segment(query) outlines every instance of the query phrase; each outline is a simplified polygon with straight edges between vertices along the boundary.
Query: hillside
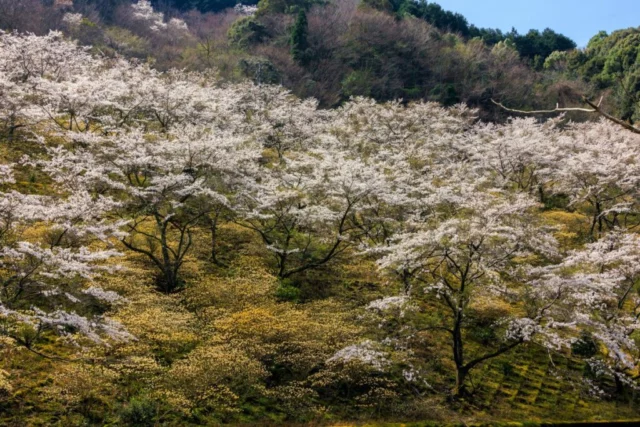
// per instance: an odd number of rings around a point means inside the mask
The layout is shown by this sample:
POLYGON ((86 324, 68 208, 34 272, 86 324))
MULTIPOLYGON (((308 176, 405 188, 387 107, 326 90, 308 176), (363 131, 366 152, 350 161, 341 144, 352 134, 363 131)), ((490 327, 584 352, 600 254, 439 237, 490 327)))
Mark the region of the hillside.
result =
POLYGON ((543 66, 551 52, 569 50, 575 47, 574 42, 550 29, 542 31, 532 30, 525 34, 480 28, 468 23, 464 17, 444 10, 435 3, 410 1, 382 2, 351 0, 337 2, 293 1, 263 1, 255 8, 220 9, 229 2, 159 2, 157 11, 150 2, 131 5, 129 0, 76 0, 72 7, 68 1, 52 7, 43 6, 39 0, 1 1, 4 18, 0 17, 0 28, 31 31, 44 36, 50 29, 56 29, 104 53, 115 53, 149 62, 161 70, 176 68, 198 71, 213 70, 224 80, 237 81, 248 79, 258 83, 282 84, 301 98, 311 97, 320 101, 322 107, 336 107, 353 96, 367 96, 382 101, 399 99, 435 101, 450 106, 460 102, 479 109, 486 119, 505 118, 490 101, 492 97, 517 108, 545 108, 559 103, 568 105, 580 102, 580 94, 592 94, 587 83, 543 66), (172 22, 184 26, 163 27, 172 22), (292 34, 296 28, 297 42, 292 34))
MULTIPOLYGON (((317 14, 337 12, 329 6, 284 15, 244 9, 216 14, 164 15, 142 0, 113 25, 86 4, 41 7, 58 17, 66 32, 0 32, 0 424, 9 426, 178 425, 499 425, 638 420, 640 297, 640 129, 584 112, 576 122, 562 116, 506 118, 507 111, 425 99, 387 100, 355 95, 330 108, 322 101, 296 95, 295 88, 249 79, 226 62, 265 60, 279 49, 304 60, 317 14), (209 50, 215 63, 173 69, 200 55, 203 41, 196 39, 195 18, 224 27, 224 47, 209 50), (259 25, 284 30, 267 42, 245 39, 259 25), (285 33, 291 41, 284 47, 277 45, 285 33)), ((554 63, 554 71, 536 71, 504 40, 490 47, 481 41, 440 33, 424 21, 366 7, 339 11, 364 31, 355 51, 404 61, 410 53, 404 40, 424 40, 424 52, 476 52, 468 62, 489 75, 488 58, 510 58, 520 71, 542 78, 595 71, 579 85, 603 81, 599 90, 615 90, 613 58, 633 41, 633 30, 597 36, 577 60, 554 63), (367 25, 406 36, 402 43, 379 52, 367 25), (599 69, 600 56, 610 56, 599 69)), ((553 53, 545 62, 550 64, 562 55, 553 53)))

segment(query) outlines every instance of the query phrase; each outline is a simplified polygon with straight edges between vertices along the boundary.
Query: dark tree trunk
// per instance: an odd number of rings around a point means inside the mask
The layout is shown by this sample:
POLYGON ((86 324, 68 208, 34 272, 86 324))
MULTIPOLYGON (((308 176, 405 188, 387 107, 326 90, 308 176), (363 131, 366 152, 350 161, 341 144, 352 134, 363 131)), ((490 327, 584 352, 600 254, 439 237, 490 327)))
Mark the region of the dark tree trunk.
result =
POLYGON ((464 394, 465 388, 465 381, 469 370, 467 366, 465 366, 464 359, 464 350, 462 334, 462 315, 460 311, 456 315, 455 320, 455 324, 452 332, 454 360, 456 367, 456 381, 455 386, 452 392, 453 397, 457 398, 464 394))
POLYGON ((213 218, 209 218, 209 225, 211 241, 211 260, 214 265, 221 267, 225 267, 224 263, 218 259, 217 244, 218 232, 217 227, 220 213, 216 212, 215 216, 213 218))
POLYGON ((469 371, 466 367, 457 367, 456 372, 456 381, 455 386, 452 392, 453 399, 461 398, 466 392, 466 387, 465 382, 468 375, 469 371))

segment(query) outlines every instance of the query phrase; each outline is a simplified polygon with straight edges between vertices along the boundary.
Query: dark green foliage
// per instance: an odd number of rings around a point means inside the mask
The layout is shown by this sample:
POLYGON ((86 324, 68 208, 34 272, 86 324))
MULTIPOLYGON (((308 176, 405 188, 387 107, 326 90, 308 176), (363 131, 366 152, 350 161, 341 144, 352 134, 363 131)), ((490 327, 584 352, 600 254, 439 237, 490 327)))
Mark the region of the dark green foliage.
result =
POLYGON ((422 19, 428 22, 435 27, 441 30, 460 34, 465 37, 471 36, 471 28, 465 17, 460 14, 445 10, 439 5, 435 3, 430 3, 424 0, 362 0, 362 4, 380 10, 393 12, 397 13, 399 17, 408 16, 414 16, 422 19))
POLYGON ((196 8, 203 12, 214 12, 222 10, 228 8, 234 7, 238 2, 237 0, 174 0, 173 3, 174 7, 183 10, 187 10, 192 8, 196 8))
POLYGON ((494 45, 501 41, 508 39, 512 40, 521 56, 533 61, 537 57, 541 57, 538 61, 541 65, 553 51, 564 51, 573 49, 577 46, 571 39, 548 28, 541 32, 537 30, 530 30, 526 35, 520 35, 515 29, 506 35, 498 29, 480 28, 469 24, 466 18, 460 14, 445 10, 436 3, 424 1, 404 0, 400 1, 396 0, 399 5, 393 8, 402 15, 412 15, 425 20, 435 27, 443 31, 459 34, 465 38, 481 38, 487 45, 494 45))
POLYGON ((259 43, 265 40, 267 36, 267 28, 254 17, 245 17, 235 22, 229 31, 228 36, 230 42, 234 47, 241 48, 246 48, 253 44, 259 43))
POLYGON ((553 51, 565 51, 575 49, 576 45, 571 39, 548 28, 541 33, 537 30, 530 30, 527 34, 523 35, 518 34, 514 29, 507 37, 512 40, 521 56, 535 61, 537 57, 541 67, 545 60, 553 51))
POLYGON ((584 51, 570 55, 568 65, 569 71, 576 74, 593 84, 595 90, 612 89, 615 115, 624 120, 632 123, 640 119, 640 64, 638 60, 640 53, 640 28, 631 28, 624 30, 617 31, 609 35, 605 32, 601 32, 592 38, 584 51))
POLYGON ((594 339, 592 335, 587 333, 582 333, 581 337, 574 343, 572 345, 572 354, 586 359, 590 358, 596 355, 598 351, 597 344, 594 339))
POLYGON ((368 97, 371 96, 373 75, 369 70, 354 70, 343 79, 342 84, 342 92, 345 97, 360 96, 364 96, 368 97))
POLYGON ((278 287, 276 291, 276 296, 279 300, 284 301, 296 302, 300 300, 301 295, 301 291, 299 287, 295 285, 295 283, 289 279, 282 279, 279 283, 278 287))
POLYGON ((570 205, 570 197, 564 194, 550 194, 552 195, 545 194, 541 194, 541 200, 544 204, 545 209, 549 210, 558 209, 570 210, 569 203, 570 205))
POLYGON ((275 13, 297 13, 301 10, 307 10, 315 4, 321 4, 325 2, 325 0, 260 0, 258 4, 259 12, 260 14, 275 13))
POLYGON ((157 425, 155 421, 158 415, 158 410, 157 406, 154 402, 147 399, 133 398, 120 412, 120 419, 125 425, 146 426, 152 426, 157 425))
POLYGON ((452 106, 461 101, 456 91, 455 85, 451 83, 446 84, 440 84, 435 86, 430 92, 430 99, 435 100, 446 106, 452 106))
MULTIPOLYGON (((172 7, 182 11, 193 9, 197 9, 202 12, 217 12, 229 8, 233 8, 236 4, 241 3, 245 5, 254 5, 258 3, 258 0, 181 0, 170 0, 164 3, 172 7)), ((163 1, 157 0, 153 3, 159 4, 163 1)))
POLYGON ((305 65, 308 61, 309 53, 308 48, 309 48, 307 39, 308 35, 308 23, 306 14, 304 10, 300 10, 291 32, 290 44, 292 57, 298 64, 305 65))
POLYGON ((403 1, 398 10, 403 12, 423 19, 440 30, 459 34, 468 38, 471 34, 471 29, 466 18, 460 14, 445 10, 441 6, 436 3, 430 3, 424 0, 417 2, 409 0, 403 1))
POLYGON ((487 45, 492 46, 506 39, 506 35, 499 29, 483 28, 478 28, 472 24, 469 29, 470 37, 475 38, 479 38, 483 40, 487 45))
POLYGON ((115 13, 119 7, 131 3, 131 0, 75 0, 73 5, 77 8, 81 9, 87 6, 91 6, 95 8, 105 22, 110 23, 114 22, 115 18, 116 18, 115 13))
POLYGON ((514 368, 512 364, 508 361, 504 361, 500 363, 499 362, 500 369, 502 373, 505 377, 508 377, 512 375, 514 371, 514 368))
POLYGON ((521 56, 535 62, 538 56, 537 63, 541 67, 547 57, 554 51, 564 51, 573 49, 577 46, 571 39, 548 28, 541 32, 537 30, 530 30, 526 35, 520 35, 515 29, 506 34, 497 29, 479 28, 470 24, 463 15, 443 9, 439 4, 422 0, 362 0, 364 4, 377 9, 396 12, 400 16, 414 16, 422 19, 442 31, 458 34, 466 39, 479 37, 488 45, 494 45, 501 41, 508 39, 512 40, 521 56))
POLYGON ((388 0, 362 0, 362 4, 368 7, 383 11, 393 12, 394 10, 393 4, 388 0))
POLYGON ((228 8, 233 8, 236 4, 241 3, 245 5, 254 5, 258 3, 258 0, 244 0, 242 1, 234 0, 174 0, 175 3, 187 3, 190 1, 195 4, 195 7, 199 10, 203 12, 216 12, 228 8))
MULTIPOLYGON (((259 0, 167 0, 151 0, 153 6, 159 10, 164 10, 168 8, 172 8, 181 11, 186 11, 196 9, 204 13, 209 12, 219 12, 225 9, 232 8, 239 3, 246 5, 256 5, 259 0)), ((73 2, 78 6, 84 4, 93 4, 104 18, 110 22, 114 16, 113 14, 119 5, 133 2, 130 0, 77 0, 73 2)))

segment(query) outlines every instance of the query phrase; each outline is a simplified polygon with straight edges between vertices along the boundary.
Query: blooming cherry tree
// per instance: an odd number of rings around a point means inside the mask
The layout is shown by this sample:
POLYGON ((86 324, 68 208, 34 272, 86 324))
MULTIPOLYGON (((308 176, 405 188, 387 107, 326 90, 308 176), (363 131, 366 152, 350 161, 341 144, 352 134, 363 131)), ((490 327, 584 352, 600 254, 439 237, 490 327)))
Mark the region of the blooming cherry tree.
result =
POLYGON ((379 261, 380 267, 396 274, 404 283, 407 294, 420 301, 427 297, 425 304, 432 305, 438 310, 442 323, 426 327, 444 331, 450 336, 453 360, 456 367, 456 382, 453 393, 456 397, 465 392, 465 382, 469 371, 486 360, 498 356, 531 339, 533 334, 527 330, 531 324, 539 325, 545 322, 544 311, 540 309, 528 313, 521 305, 528 287, 519 285, 515 277, 509 275, 509 271, 519 266, 518 260, 530 257, 555 257, 556 251, 554 239, 534 224, 533 219, 536 203, 524 195, 510 195, 496 189, 484 192, 476 187, 475 192, 454 205, 444 202, 450 212, 445 216, 437 214, 407 222, 406 231, 395 236, 390 245, 377 249, 385 255, 379 261), (503 302, 512 308, 494 320, 496 329, 503 325, 502 336, 497 336, 496 348, 469 355, 466 344, 466 331, 473 326, 471 313, 478 302, 486 299, 503 302))
POLYGON ((570 306, 576 314, 576 318, 602 348, 599 357, 591 359, 590 362, 596 371, 613 377, 620 393, 625 385, 634 388, 638 387, 636 373, 640 355, 634 335, 640 327, 640 298, 638 294, 638 280, 640 276, 640 237, 634 233, 627 233, 620 229, 616 229, 604 236, 598 241, 588 244, 582 249, 574 251, 558 265, 551 268, 545 276, 546 280, 558 282, 562 286, 573 289, 570 306))
MULTIPOLYGON (((82 290, 82 285, 103 271, 111 270, 104 261, 122 255, 110 246, 110 239, 121 235, 117 227, 99 220, 105 212, 117 206, 114 201, 101 197, 93 197, 80 190, 67 197, 27 195, 14 191, 0 192, 0 316, 1 332, 33 351, 42 335, 49 332, 58 333, 71 340, 80 335, 102 344, 106 339, 125 340, 131 337, 118 323, 106 318, 77 314, 73 307, 83 307, 80 303, 88 297, 82 290), (94 241, 102 241, 103 249, 92 248, 94 241)), ((9 167, 3 166, 2 186, 14 183, 9 167)), ((103 291, 93 284, 93 293, 103 291)))
POLYGON ((243 167, 242 162, 255 162, 256 151, 241 145, 239 140, 232 137, 223 138, 211 134, 205 129, 188 127, 176 135, 143 133, 137 130, 100 135, 75 132, 66 134, 69 144, 65 146, 57 146, 50 149, 51 159, 42 166, 55 180, 67 187, 78 186, 78 178, 82 176, 82 184, 92 191, 117 197, 122 202, 116 211, 128 234, 120 240, 129 249, 144 255, 159 269, 158 286, 165 292, 174 292, 182 286, 179 271, 193 242, 192 231, 216 206, 229 204, 226 196, 211 185, 215 182, 222 186, 233 179, 243 167))
POLYGON ((553 171, 553 191, 568 194, 574 206, 585 202, 590 208, 591 223, 590 234, 595 239, 608 229, 616 227, 636 227, 638 214, 637 193, 640 182, 640 168, 637 160, 640 148, 638 135, 620 131, 618 126, 602 121, 596 124, 591 123, 576 125, 561 136, 558 141, 562 165, 553 171))
POLYGON ((295 274, 324 265, 358 242, 358 237, 364 232, 355 223, 355 218, 370 205, 371 199, 384 192, 387 185, 385 177, 375 168, 358 161, 345 158, 343 154, 317 150, 314 156, 298 154, 296 158, 285 158, 270 170, 265 168, 261 173, 260 181, 251 186, 240 200, 244 214, 241 224, 256 231, 276 258, 278 277, 287 278, 295 274))

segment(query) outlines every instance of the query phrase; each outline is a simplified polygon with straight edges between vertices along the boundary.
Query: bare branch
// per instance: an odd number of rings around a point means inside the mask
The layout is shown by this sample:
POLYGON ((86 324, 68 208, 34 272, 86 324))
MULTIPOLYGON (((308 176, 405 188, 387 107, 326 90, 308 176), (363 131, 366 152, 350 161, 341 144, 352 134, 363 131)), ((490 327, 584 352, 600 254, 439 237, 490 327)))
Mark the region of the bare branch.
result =
MULTIPOLYGON (((535 115, 538 114, 551 114, 561 112, 565 112, 578 111, 580 112, 595 113, 599 111, 597 109, 575 108, 560 108, 558 103, 555 109, 551 110, 539 110, 529 111, 513 109, 509 108, 491 98, 492 103, 500 107, 506 111, 521 114, 535 115)), ((602 98, 600 102, 602 102, 602 98)))
POLYGON ((596 105, 585 97, 582 97, 583 101, 593 108, 597 113, 609 120, 615 123, 636 134, 640 134, 640 129, 639 129, 624 121, 620 119, 616 118, 601 110, 600 104, 596 105))
POLYGON ((575 111, 579 112, 594 113, 598 114, 605 118, 634 133, 640 134, 640 130, 632 125, 605 112, 601 108, 603 98, 601 97, 597 105, 584 96, 581 96, 584 102, 591 107, 591 109, 581 108, 560 108, 558 103, 555 109, 551 110, 537 110, 529 111, 513 109, 507 107, 491 98, 492 103, 509 112, 526 115, 551 114, 561 112, 570 112, 575 111))

